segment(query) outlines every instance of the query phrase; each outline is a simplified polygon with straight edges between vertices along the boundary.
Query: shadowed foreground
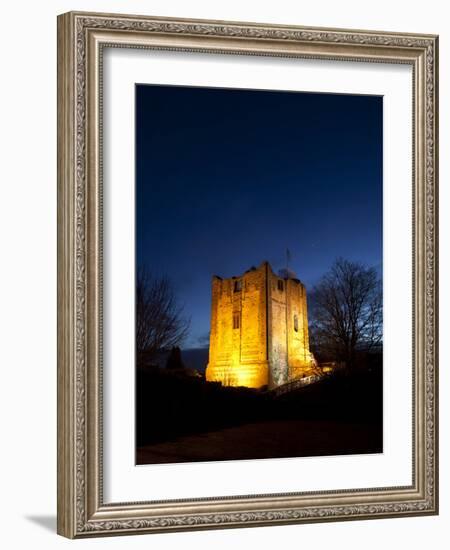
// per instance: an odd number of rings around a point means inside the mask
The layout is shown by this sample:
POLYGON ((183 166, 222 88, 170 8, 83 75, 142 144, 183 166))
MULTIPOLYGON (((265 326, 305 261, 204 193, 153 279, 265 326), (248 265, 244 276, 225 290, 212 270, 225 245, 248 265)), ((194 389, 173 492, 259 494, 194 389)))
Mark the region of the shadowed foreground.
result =
POLYGON ((313 456, 379 453, 383 451, 383 423, 382 368, 369 368, 353 373, 343 372, 327 377, 316 383, 279 395, 273 392, 251 390, 247 388, 230 388, 196 378, 191 379, 161 370, 139 374, 137 388, 137 438, 136 463, 141 464, 313 456))
POLYGON ((382 432, 377 424, 365 424, 307 420, 283 420, 248 424, 207 433, 185 436, 172 441, 145 446, 137 449, 137 464, 149 464, 228 460, 317 456, 343 454, 382 453, 382 432))

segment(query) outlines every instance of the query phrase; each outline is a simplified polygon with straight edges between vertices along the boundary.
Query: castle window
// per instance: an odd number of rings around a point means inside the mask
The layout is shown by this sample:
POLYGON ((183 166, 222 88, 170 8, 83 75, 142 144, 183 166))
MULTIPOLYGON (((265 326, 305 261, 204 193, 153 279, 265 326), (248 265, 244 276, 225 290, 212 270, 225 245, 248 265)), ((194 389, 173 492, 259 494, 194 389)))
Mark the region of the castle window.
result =
POLYGON ((298 317, 295 313, 294 315, 294 331, 297 332, 298 332, 298 317))
POLYGON ((284 284, 282 280, 278 280, 277 282, 278 290, 282 292, 283 292, 284 288, 284 284))
POLYGON ((239 313, 234 313, 233 316, 233 329, 239 329, 240 327, 240 317, 239 313))
POLYGON ((241 291, 242 287, 242 283, 241 280, 235 280, 234 283, 234 292, 238 292, 241 291))

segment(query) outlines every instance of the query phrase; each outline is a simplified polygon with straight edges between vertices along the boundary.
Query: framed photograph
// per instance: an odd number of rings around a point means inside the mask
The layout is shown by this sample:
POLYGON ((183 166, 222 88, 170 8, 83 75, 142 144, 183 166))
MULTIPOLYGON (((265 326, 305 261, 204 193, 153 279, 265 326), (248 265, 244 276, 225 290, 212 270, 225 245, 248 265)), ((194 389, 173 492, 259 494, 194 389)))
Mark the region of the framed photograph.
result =
POLYGON ((58 17, 58 533, 71 538, 94 536, 437 514, 438 510, 437 335, 437 95, 438 87, 437 36, 427 35, 71 12, 58 17))

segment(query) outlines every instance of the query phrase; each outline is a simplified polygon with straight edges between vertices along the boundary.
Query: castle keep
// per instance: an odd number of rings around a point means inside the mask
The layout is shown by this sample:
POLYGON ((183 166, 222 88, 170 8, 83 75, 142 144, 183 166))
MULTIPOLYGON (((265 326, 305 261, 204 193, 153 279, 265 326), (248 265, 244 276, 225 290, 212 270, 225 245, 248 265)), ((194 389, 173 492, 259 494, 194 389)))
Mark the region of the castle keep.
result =
POLYGON ((306 291, 304 286, 298 279, 276 276, 268 262, 264 262, 257 268, 252 268, 241 276, 225 279, 215 276, 212 282, 212 300, 209 362, 206 371, 206 380, 211 381, 219 381, 225 385, 258 388, 262 386, 275 387, 300 377, 312 374, 315 369, 315 361, 309 349, 306 291))

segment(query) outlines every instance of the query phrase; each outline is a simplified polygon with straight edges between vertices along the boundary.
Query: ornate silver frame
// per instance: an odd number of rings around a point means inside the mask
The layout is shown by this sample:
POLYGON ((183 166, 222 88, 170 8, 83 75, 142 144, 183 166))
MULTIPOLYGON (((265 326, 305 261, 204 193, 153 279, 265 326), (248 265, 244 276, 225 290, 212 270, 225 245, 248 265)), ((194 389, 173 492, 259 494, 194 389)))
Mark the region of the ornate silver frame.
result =
POLYGON ((91 536, 280 524, 438 514, 437 375, 437 188, 438 36, 258 24, 71 12, 58 17, 58 533, 71 538, 91 536), (102 496, 102 249, 101 232, 102 208, 101 119, 102 51, 104 46, 150 48, 187 51, 297 57, 374 62, 405 63, 413 67, 413 117, 414 137, 413 166, 414 354, 413 392, 414 398, 413 437, 413 482, 411 486, 304 493, 132 503, 104 504, 102 496))

